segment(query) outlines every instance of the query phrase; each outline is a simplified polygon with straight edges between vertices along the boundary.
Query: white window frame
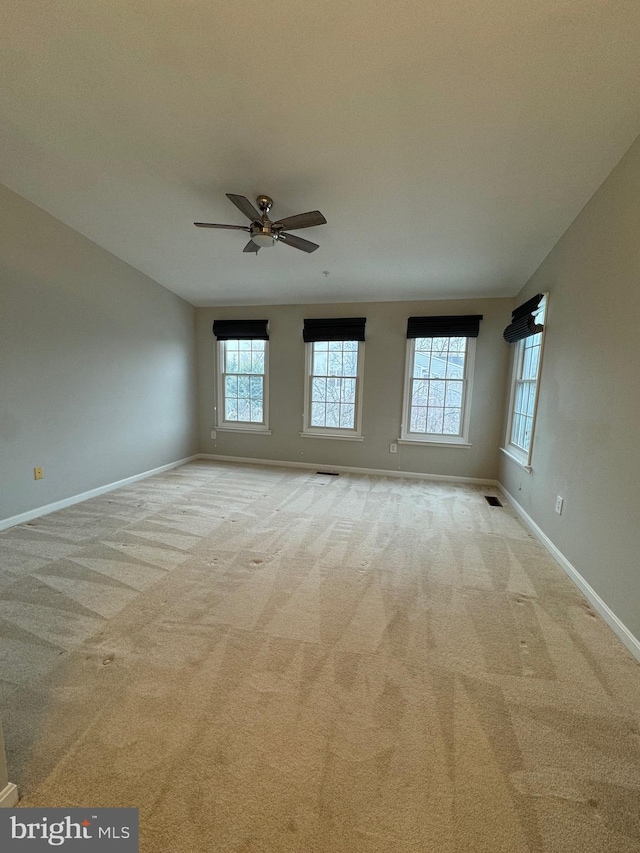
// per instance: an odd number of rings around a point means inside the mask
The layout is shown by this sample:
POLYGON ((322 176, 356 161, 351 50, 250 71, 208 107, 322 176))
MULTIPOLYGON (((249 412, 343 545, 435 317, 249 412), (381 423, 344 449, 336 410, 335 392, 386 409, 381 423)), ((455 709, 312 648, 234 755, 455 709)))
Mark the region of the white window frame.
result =
POLYGON ((545 293, 534 316, 543 313, 543 327, 540 340, 540 351, 535 380, 535 392, 532 419, 531 433, 528 451, 512 443, 511 439, 516 397, 516 388, 523 364, 526 338, 516 342, 512 358, 512 364, 508 413, 505 437, 505 446, 500 449, 504 453, 528 472, 532 472, 532 459, 539 398, 540 383, 543 359, 547 323, 548 301, 549 294, 545 293))
MULTIPOLYGON (((465 365, 463 380, 461 415, 461 432, 457 435, 433 433, 421 433, 413 432, 408 428, 410 424, 411 394, 414 365, 415 349, 415 339, 411 338, 407 340, 401 432, 398 442, 402 444, 430 444, 442 446, 471 447, 469 440, 471 409, 471 403, 476 351, 476 337, 466 337, 465 365)), ((434 334, 426 337, 465 337, 461 335, 440 335, 434 334)))
POLYGON ((224 385, 225 375, 224 371, 225 361, 224 351, 227 341, 219 340, 216 344, 216 396, 215 417, 216 429, 220 431, 237 432, 246 432, 266 434, 271 434, 269 427, 269 340, 265 340, 265 365, 263 379, 263 422, 257 423, 238 421, 226 421, 224 417, 225 411, 225 398, 224 385))
POLYGON ((299 436, 306 437, 360 441, 364 440, 362 434, 362 411, 365 341, 357 341, 358 345, 357 368, 356 383, 354 428, 319 427, 311 426, 311 415, 313 352, 313 343, 323 343, 323 341, 305 343, 305 375, 304 398, 303 429, 299 436))

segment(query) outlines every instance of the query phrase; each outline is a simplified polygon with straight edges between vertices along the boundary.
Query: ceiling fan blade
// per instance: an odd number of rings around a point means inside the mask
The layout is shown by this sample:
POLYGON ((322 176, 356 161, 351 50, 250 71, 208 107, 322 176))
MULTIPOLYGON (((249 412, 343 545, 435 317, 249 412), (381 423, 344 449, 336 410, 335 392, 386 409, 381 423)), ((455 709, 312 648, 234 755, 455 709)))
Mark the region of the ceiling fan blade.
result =
POLYGON ((227 193, 226 196, 244 215, 252 221, 261 221, 261 215, 246 197, 239 195, 227 193))
POLYGON ((260 249, 258 245, 251 240, 244 246, 243 253, 255 253, 257 254, 260 249))
POLYGON ((285 230, 295 230, 325 224, 327 221, 320 211, 316 210, 288 217, 273 224, 276 226, 281 226, 285 230))
POLYGON ((245 226, 218 224, 209 223, 195 222, 194 225, 201 228, 211 228, 220 229, 237 230, 250 231, 250 227, 245 226))
POLYGON ((278 238, 279 242, 283 242, 285 245, 289 245, 293 247, 308 253, 314 252, 315 250, 319 248, 319 245, 294 235, 286 233, 281 233, 278 238))

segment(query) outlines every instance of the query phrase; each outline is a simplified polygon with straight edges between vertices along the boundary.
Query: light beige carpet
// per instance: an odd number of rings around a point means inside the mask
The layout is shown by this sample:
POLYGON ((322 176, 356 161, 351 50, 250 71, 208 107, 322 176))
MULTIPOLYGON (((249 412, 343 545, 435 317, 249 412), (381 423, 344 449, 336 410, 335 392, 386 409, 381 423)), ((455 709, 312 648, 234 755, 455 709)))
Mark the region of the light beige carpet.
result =
POLYGON ((629 853, 640 850, 640 668, 509 507, 490 508, 478 487, 350 475, 329 478, 301 470, 195 463, 0 534, 0 702, 12 779, 20 785, 24 806, 139 806, 143 851, 161 853, 307 853, 525 853, 629 853))

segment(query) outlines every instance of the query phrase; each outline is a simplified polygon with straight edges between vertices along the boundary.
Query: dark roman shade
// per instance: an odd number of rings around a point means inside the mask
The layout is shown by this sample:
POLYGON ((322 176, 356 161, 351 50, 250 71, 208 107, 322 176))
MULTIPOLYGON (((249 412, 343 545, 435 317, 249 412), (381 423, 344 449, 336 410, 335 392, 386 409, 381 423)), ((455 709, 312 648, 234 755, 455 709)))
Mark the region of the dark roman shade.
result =
POLYGON ((252 340, 256 339, 269 340, 268 324, 268 320, 216 320, 213 324, 213 333, 218 340, 252 340))
POLYGON ((516 342, 530 336, 543 331, 544 326, 538 323, 534 314, 537 310, 543 298, 543 294, 537 294, 512 312, 512 318, 511 322, 504 331, 503 336, 505 340, 510 343, 516 342))
POLYGON ((480 321, 483 319, 483 315, 459 315, 457 316, 441 316, 409 317, 407 327, 407 338, 411 339, 431 337, 478 337, 480 321))
POLYGON ((350 340, 365 341, 365 330, 366 318, 362 317, 351 318, 309 319, 304 319, 303 336, 304 342, 333 341, 345 341, 350 340))

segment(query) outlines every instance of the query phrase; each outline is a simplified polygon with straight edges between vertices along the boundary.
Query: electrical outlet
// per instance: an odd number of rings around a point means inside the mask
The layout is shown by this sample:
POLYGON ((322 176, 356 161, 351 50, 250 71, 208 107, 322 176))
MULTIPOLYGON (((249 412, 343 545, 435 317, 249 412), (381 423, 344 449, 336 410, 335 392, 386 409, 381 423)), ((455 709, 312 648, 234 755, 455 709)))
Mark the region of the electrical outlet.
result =
POLYGON ((398 451, 398 446, 397 442, 391 442, 389 446, 389 452, 395 455, 398 451))
POLYGON ((562 497, 558 495, 556 498, 555 507, 555 512, 560 515, 562 512, 563 506, 563 502, 564 502, 562 497))
POLYGON ((211 439, 216 439, 216 430, 211 430, 211 431, 210 435, 211 439))
POLYGON ((36 467, 33 469, 34 479, 37 480, 43 479, 43 468, 41 467, 36 467))

